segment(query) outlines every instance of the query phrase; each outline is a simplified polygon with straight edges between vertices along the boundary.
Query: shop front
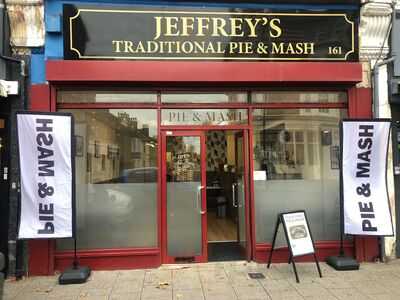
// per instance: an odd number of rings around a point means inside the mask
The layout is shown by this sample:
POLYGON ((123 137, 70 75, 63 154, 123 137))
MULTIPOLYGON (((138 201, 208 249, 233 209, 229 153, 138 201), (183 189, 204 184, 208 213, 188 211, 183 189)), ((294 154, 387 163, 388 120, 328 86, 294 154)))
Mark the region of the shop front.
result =
MULTIPOLYGON (((371 97, 368 89, 357 88, 356 84, 362 80, 362 69, 357 56, 357 10, 318 13, 311 11, 301 13, 205 9, 171 8, 167 9, 83 7, 67 5, 64 9, 64 59, 48 59, 46 63, 46 78, 49 84, 33 86, 31 96, 32 110, 72 112, 75 120, 75 142, 77 217, 77 243, 82 263, 97 269, 110 269, 154 267, 162 264, 235 260, 265 261, 270 250, 277 213, 300 209, 306 209, 320 260, 337 253, 339 244, 339 120, 348 117, 370 118, 371 97), (305 37, 295 30, 300 23, 309 26, 305 37), (100 24, 107 18, 112 21, 105 26, 100 24), (342 35, 333 41, 333 33, 342 35)), ((72 240, 30 241, 30 269, 32 274, 48 274, 68 267, 72 258, 72 240)), ((354 237, 345 240, 346 251, 360 260, 368 260, 377 254, 376 240, 354 237)), ((282 240, 274 261, 287 260, 288 251, 282 240)))

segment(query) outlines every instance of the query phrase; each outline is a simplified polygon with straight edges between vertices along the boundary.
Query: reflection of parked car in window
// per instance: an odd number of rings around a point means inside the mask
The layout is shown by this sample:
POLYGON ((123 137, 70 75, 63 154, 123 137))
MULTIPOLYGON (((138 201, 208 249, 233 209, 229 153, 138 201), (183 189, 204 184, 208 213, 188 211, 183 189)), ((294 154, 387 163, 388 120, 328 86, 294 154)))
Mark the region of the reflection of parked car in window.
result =
POLYGON ((139 183, 156 182, 157 180, 157 167, 149 167, 145 168, 124 169, 120 178, 121 178, 121 182, 126 183, 139 183))

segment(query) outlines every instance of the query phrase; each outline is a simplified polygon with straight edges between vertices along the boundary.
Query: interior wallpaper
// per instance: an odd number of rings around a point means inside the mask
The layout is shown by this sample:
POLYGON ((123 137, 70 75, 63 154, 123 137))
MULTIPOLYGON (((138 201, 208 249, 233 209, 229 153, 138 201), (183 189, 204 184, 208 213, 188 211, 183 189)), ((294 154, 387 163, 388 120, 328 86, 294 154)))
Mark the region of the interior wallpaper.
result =
POLYGON ((212 131, 207 133, 206 137, 207 143, 207 171, 218 171, 218 165, 222 163, 223 164, 227 164, 227 143, 224 131, 212 131))

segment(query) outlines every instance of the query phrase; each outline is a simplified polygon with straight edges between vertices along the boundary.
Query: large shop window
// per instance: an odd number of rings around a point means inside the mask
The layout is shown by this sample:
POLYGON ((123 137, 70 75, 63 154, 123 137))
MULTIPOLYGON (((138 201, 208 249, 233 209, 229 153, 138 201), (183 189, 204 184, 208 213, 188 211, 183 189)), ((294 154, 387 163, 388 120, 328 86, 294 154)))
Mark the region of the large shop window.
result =
MULTIPOLYGON (((78 249, 138 247, 157 247, 157 111, 148 109, 95 109, 91 110, 83 109, 71 109, 75 119, 76 163, 77 236, 78 249)), ((72 248, 72 242, 65 240, 57 241, 57 249, 62 250, 72 248)))
POLYGON ((338 240, 339 234, 339 120, 346 116, 346 111, 338 109, 255 109, 253 113, 254 137, 253 149, 254 171, 254 187, 256 222, 256 242, 261 243, 271 243, 275 224, 278 213, 291 210, 305 209, 309 217, 314 239, 319 240, 338 240))

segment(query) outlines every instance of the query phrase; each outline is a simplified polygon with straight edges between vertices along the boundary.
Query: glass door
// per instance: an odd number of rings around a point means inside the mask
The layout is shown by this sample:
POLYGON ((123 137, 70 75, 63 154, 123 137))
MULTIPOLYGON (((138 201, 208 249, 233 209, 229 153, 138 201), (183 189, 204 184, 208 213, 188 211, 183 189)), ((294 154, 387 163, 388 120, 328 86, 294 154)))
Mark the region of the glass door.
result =
POLYGON ((162 133, 163 141, 163 186, 164 220, 163 224, 164 240, 164 263, 185 262, 203 262, 207 260, 206 234, 206 198, 205 187, 206 183, 205 164, 205 137, 203 132, 199 131, 182 131, 176 132, 170 131, 166 131, 162 133))
POLYGON ((247 135, 242 132, 240 132, 235 135, 236 145, 236 181, 234 184, 234 205, 237 210, 238 241, 247 260, 249 261, 251 257, 251 245, 249 241, 250 221, 249 215, 248 186, 249 186, 248 181, 249 176, 248 174, 247 145, 247 135))

